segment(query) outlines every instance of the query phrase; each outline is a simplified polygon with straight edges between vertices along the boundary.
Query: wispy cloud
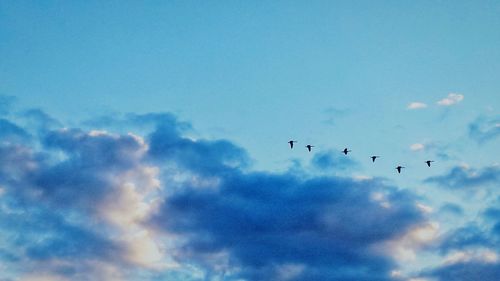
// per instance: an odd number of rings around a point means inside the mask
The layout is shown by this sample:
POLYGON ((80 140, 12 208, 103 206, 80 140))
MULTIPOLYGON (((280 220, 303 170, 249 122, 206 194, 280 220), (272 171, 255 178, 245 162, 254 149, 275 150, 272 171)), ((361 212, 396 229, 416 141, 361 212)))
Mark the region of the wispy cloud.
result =
POLYGON ((444 205, 440 207, 439 212, 442 213, 456 215, 458 216, 463 214, 463 209, 460 205, 452 203, 445 203, 444 205))
POLYGON ((414 110, 416 109, 420 109, 427 108, 427 104, 420 102, 410 102, 412 103, 408 104, 407 109, 414 110))
POLYGON ((456 104, 460 102, 464 99, 464 95, 455 93, 450 93, 446 98, 442 98, 444 99, 438 101, 437 104, 441 106, 450 106, 456 104))
POLYGON ((500 136, 500 116, 490 117, 481 116, 469 124, 468 131, 470 137, 475 140, 479 143, 483 143, 487 141, 491 140, 499 136, 500 136))
POLYGON ((500 276, 500 261, 498 255, 498 251, 500 248, 497 237, 499 235, 493 230, 489 231, 476 223, 472 223, 449 232, 441 238, 442 243, 437 246, 442 255, 445 255, 443 263, 421 273, 421 276, 437 278, 439 280, 485 280, 490 281, 497 280, 500 276))
POLYGON ((344 117, 349 114, 349 110, 345 109, 339 109, 334 107, 330 107, 324 110, 324 112, 326 118, 321 122, 327 125, 335 125, 338 119, 340 119, 344 117))
POLYGON ((500 180, 500 166, 493 165, 480 169, 476 169, 467 167, 459 166, 454 167, 450 170, 444 175, 436 176, 425 179, 425 182, 439 184, 437 185, 452 189, 461 189, 466 190, 471 188, 480 186, 482 187, 486 187, 492 184, 498 183, 500 180))
POLYGON ((482 258, 474 258, 463 261, 461 260, 454 262, 448 263, 422 275, 422 276, 435 278, 431 280, 470 280, 493 281, 497 281, 500 274, 500 262, 492 261, 482 258))
MULTIPOLYGON (((500 251, 500 244, 498 238, 500 234, 500 210, 497 208, 498 200, 492 204, 495 207, 490 207, 476 217, 473 222, 452 229, 441 235, 439 243, 434 246, 443 258, 443 261, 432 268, 425 270, 419 274, 419 277, 437 278, 437 280, 485 280, 489 281, 498 280, 500 276, 500 259, 498 255, 500 251)), ((488 167, 477 174, 477 178, 484 178, 484 180, 498 182, 487 175, 491 172, 488 167)), ((462 210, 453 204, 451 209, 453 213, 460 214, 462 210)), ((478 181, 468 182, 470 180, 465 180, 466 184, 478 185, 478 181)), ((451 207, 448 203, 447 208, 451 207)))
POLYGON ((340 150, 337 151, 331 150, 327 151, 321 151, 314 155, 313 159, 311 161, 314 167, 324 171, 326 170, 330 171, 339 170, 343 170, 354 167, 359 166, 359 163, 349 157, 345 157, 345 155, 341 154, 340 150))
POLYGON ((16 101, 16 98, 12 96, 0 95, 0 116, 8 114, 12 109, 12 108, 16 101))

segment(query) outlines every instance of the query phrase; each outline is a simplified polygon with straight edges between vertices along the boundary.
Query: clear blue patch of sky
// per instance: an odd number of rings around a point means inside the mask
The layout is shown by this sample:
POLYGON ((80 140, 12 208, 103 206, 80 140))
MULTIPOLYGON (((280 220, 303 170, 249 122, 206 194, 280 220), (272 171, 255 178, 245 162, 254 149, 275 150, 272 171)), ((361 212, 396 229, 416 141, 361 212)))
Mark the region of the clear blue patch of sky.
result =
MULTIPOLYGON (((307 143, 317 144, 317 149, 342 149, 345 145, 353 148, 353 157, 366 158, 373 153, 383 155, 391 164, 376 173, 382 174, 396 163, 413 161, 407 147, 414 142, 457 142, 465 137, 467 124, 486 111, 486 106, 493 106, 493 114, 498 114, 500 59, 500 21, 500 4, 495 1, 385 1, 314 1, 233 2, 227 1, 197 2, 182 1, 160 2, 107 1, 64 2, 52 1, 0 2, 0 94, 16 96, 20 105, 40 107, 62 119, 79 120, 112 112, 143 112, 170 111, 193 123, 201 136, 216 138, 227 137, 245 147, 256 160, 256 168, 281 169, 287 167, 290 157, 299 157, 307 161, 312 157, 302 147, 307 143), (452 91, 466 95, 463 103, 445 110, 435 104, 452 91), (331 125, 326 124, 328 107, 347 111, 331 125), (426 102, 430 107, 417 111, 408 111, 405 106, 412 101, 426 102), (290 154, 285 143, 289 138, 298 139, 300 150, 290 154)), ((493 161, 487 152, 480 157, 485 163, 493 161)), ((474 155, 465 153, 467 159, 474 155)))

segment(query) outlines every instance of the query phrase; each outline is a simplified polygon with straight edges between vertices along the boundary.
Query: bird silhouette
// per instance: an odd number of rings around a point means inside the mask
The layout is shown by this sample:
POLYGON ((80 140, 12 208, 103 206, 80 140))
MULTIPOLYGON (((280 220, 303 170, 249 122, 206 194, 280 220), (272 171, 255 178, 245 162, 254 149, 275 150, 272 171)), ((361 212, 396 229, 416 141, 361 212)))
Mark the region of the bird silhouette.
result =
POLYGON ((311 152, 311 148, 315 146, 311 145, 307 144, 309 145, 304 146, 309 150, 307 151, 311 152))
POLYGON ((349 154, 347 153, 352 151, 350 150, 349 150, 346 148, 342 151, 345 155, 349 154))
POLYGON ((375 162, 376 158, 380 158, 380 156, 371 156, 372 162, 375 162))
POLYGON ((401 169, 406 168, 402 166, 397 166, 396 169, 398 172, 399 173, 401 173, 401 169))
POLYGON ((293 149, 294 143, 297 143, 297 141, 291 140, 287 142, 289 143, 291 149, 293 149))
POLYGON ((424 162, 428 165, 429 168, 431 166, 431 162, 436 162, 432 160, 428 160, 424 162))

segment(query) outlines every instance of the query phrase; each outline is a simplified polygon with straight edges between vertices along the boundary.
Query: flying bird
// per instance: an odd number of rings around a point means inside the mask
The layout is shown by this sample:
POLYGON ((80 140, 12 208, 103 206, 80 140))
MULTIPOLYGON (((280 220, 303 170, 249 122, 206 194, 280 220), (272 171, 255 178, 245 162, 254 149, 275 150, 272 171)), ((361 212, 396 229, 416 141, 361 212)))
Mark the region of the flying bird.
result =
POLYGON ((291 149, 293 149, 294 143, 297 143, 297 141, 291 140, 287 142, 289 143, 291 149))
POLYGON ((347 153, 352 151, 350 150, 349 150, 346 148, 342 151, 345 155, 349 154, 347 153))
POLYGON ((424 162, 428 165, 429 168, 431 166, 431 162, 436 162, 432 160, 428 160, 424 162))
POLYGON ((397 166, 396 169, 398 172, 399 173, 401 173, 401 169, 406 168, 402 166, 397 166))
POLYGON ((376 158, 380 158, 380 156, 371 156, 372 162, 375 162, 376 158))
POLYGON ((311 152, 311 148, 315 146, 313 146, 308 144, 309 145, 304 146, 309 150, 307 151, 311 152))

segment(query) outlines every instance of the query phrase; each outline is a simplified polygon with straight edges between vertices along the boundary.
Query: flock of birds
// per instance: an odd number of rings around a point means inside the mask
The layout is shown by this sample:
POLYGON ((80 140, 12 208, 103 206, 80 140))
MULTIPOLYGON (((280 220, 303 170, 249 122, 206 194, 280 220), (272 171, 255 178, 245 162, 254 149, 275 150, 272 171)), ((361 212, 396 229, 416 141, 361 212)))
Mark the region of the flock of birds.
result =
MULTIPOLYGON (((294 145, 294 143, 297 143, 297 141, 293 140, 291 140, 287 142, 290 145, 290 149, 293 149, 294 145)), ((313 147, 315 146, 309 144, 305 146, 309 152, 311 152, 313 147)), ((395 169, 400 173, 403 168, 405 168, 404 166, 398 165, 395 169)), ((423 163, 426 163, 428 167, 431 167, 431 163, 436 161, 430 160, 428 160, 423 163)), ((372 160, 372 162, 375 162, 376 159, 381 157, 376 155, 375 155, 370 157, 372 160)), ((340 152, 344 153, 346 155, 350 152, 352 151, 347 149, 349 148, 346 148, 340 152)))

